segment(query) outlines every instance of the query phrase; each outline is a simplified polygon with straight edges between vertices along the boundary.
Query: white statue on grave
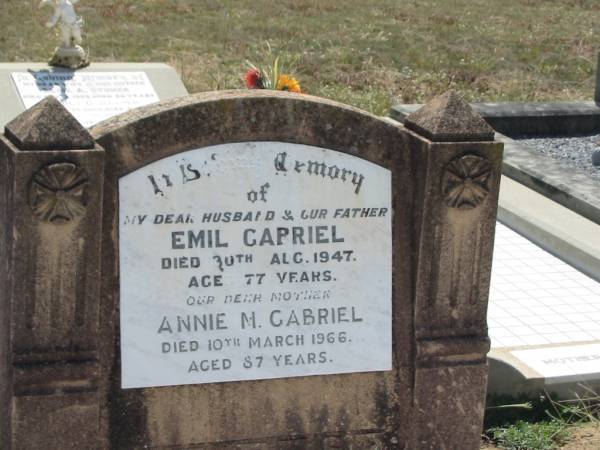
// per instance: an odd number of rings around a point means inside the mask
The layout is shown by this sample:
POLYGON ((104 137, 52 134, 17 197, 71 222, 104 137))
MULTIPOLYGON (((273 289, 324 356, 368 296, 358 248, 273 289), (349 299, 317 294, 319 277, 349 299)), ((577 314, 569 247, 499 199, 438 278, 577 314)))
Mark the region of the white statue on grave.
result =
POLYGON ((75 69, 87 66, 89 61, 85 51, 80 45, 82 41, 81 29, 84 21, 75 12, 74 5, 80 0, 41 0, 39 7, 47 5, 54 5, 54 13, 50 19, 45 25, 49 28, 53 28, 58 25, 61 32, 62 38, 61 46, 55 49, 55 52, 49 64, 55 66, 65 67, 75 69))

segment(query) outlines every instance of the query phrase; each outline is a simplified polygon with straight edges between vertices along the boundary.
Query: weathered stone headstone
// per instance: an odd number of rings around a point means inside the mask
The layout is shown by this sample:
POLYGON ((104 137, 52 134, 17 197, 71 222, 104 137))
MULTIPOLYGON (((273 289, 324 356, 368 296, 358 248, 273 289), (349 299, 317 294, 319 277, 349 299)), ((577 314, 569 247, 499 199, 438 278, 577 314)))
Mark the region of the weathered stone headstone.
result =
POLYGON ((502 148, 489 129, 456 94, 435 100, 405 126, 336 103, 307 96, 262 91, 208 93, 167 102, 128 113, 87 131, 66 119, 66 130, 49 127, 51 116, 66 114, 58 102, 46 101, 9 124, 0 142, 1 219, 0 324, 1 448, 119 449, 152 448, 320 449, 324 448, 475 449, 479 446, 486 388, 488 347, 486 310, 502 148))

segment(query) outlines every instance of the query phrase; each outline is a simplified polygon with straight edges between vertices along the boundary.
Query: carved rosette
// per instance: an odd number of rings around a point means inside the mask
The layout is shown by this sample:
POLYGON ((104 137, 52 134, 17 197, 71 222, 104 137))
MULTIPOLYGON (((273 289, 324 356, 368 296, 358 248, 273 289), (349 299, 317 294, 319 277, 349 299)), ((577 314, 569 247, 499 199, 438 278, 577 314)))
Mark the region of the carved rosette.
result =
POLYGON ((476 155, 468 154, 452 160, 447 166, 442 181, 444 200, 447 206, 462 210, 466 210, 475 208, 481 204, 489 192, 492 169, 488 160, 476 155))
POLYGON ((75 164, 69 163, 55 163, 41 168, 33 177, 30 185, 29 196, 29 202, 35 216, 43 221, 58 224, 69 222, 83 215, 86 207, 86 194, 87 178, 85 172, 75 164))

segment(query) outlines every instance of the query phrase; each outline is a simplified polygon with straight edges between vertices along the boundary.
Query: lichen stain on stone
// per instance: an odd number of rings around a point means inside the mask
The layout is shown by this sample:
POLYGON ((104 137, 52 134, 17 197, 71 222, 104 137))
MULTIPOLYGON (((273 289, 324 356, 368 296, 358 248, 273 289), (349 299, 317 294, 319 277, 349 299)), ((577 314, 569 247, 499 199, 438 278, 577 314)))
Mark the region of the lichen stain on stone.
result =
POLYGON ((59 228, 49 224, 40 223, 39 228, 36 268, 34 278, 34 295, 32 299, 30 325, 33 330, 38 345, 50 345, 54 336, 60 343, 63 334, 60 330, 68 331, 69 325, 73 324, 76 298, 75 286, 76 282, 77 262, 79 258, 77 239, 71 235, 76 228, 75 224, 69 223, 59 228))
POLYGON ((140 156, 136 154, 134 147, 136 140, 135 131, 131 128, 127 127, 119 130, 112 135, 113 143, 113 148, 118 148, 119 151, 117 158, 122 161, 123 166, 135 166, 140 157, 140 156))
POLYGON ((324 404, 319 408, 313 406, 309 411, 309 415, 311 427, 311 433, 316 435, 314 441, 314 445, 321 448, 325 448, 324 435, 325 431, 328 427, 330 420, 329 414, 330 415, 328 407, 324 404))
MULTIPOLYGON (((400 416, 401 410, 399 406, 398 392, 399 388, 398 383, 401 382, 390 373, 383 373, 377 374, 376 383, 373 394, 373 398, 375 406, 374 413, 375 428, 382 433, 380 438, 382 449, 392 449, 399 448, 398 444, 401 433, 401 420, 400 416)), ((404 405, 404 410, 406 413, 410 409, 410 405, 404 405)))
POLYGON ((295 102, 285 102, 284 106, 285 122, 287 124, 296 124, 297 120, 296 118, 297 114, 297 110, 295 102))
POLYGON ((307 434, 307 430, 305 429, 305 425, 303 420, 299 413, 300 409, 299 405, 297 401, 291 400, 288 407, 284 413, 286 428, 286 434, 293 436, 303 436, 307 434))
POLYGON ((265 426, 265 432, 271 433, 275 433, 274 429, 275 430, 280 429, 279 416, 275 410, 273 403, 271 399, 267 397, 261 409, 261 416, 262 422, 265 426))
POLYGON ((351 428, 352 424, 352 415, 348 413, 346 406, 340 407, 335 421, 336 429, 337 432, 340 433, 340 439, 341 448, 350 448, 351 444, 351 436, 348 434, 351 428))
POLYGON ((109 408, 109 419, 111 448, 122 450, 129 450, 145 448, 146 443, 150 442, 146 432, 147 424, 150 420, 147 414, 145 391, 141 390, 135 390, 123 391, 120 387, 116 387, 111 394, 109 408))
POLYGON ((22 235, 21 231, 20 233, 20 228, 16 225, 14 225, 12 229, 12 233, 13 239, 16 243, 17 242, 21 239, 22 235))
POLYGON ((290 380, 276 380, 257 382, 231 383, 149 390, 146 402, 149 407, 148 427, 153 445, 167 445, 172 437, 168 434, 172 420, 178 421, 178 443, 201 442, 219 442, 226 439, 237 440, 244 436, 252 436, 257 439, 280 436, 291 436, 290 442, 281 448, 322 449, 320 435, 329 436, 333 433, 347 435, 350 443, 353 429, 370 429, 375 427, 376 404, 372 374, 347 377, 346 386, 355 386, 342 391, 356 392, 359 386, 362 393, 357 397, 344 394, 340 396, 339 378, 308 379, 297 382, 292 393, 289 386, 290 380), (200 405, 219 405, 209 411, 200 405), (245 407, 239 403, 238 398, 245 398, 245 407))

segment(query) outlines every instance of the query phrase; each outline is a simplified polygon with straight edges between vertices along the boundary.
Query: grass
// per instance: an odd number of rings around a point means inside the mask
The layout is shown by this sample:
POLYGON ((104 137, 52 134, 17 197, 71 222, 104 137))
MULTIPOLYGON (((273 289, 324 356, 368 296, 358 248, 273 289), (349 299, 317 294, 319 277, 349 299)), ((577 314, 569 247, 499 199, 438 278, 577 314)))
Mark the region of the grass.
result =
POLYGON ((577 395, 574 399, 562 401, 554 401, 547 393, 533 396, 505 397, 498 397, 488 398, 488 408, 486 409, 485 426, 487 438, 496 444, 499 448, 507 450, 553 450, 558 449, 569 440, 573 427, 580 426, 585 423, 592 423, 600 427, 600 394, 589 388, 582 386, 584 395, 577 395))
MULTIPOLYGON (((272 1, 250 0, 81 0, 77 8, 86 21, 85 40, 93 61, 164 61, 176 67, 190 92, 243 87, 241 79, 247 59, 262 66, 265 42, 269 42, 274 51, 296 61, 295 72, 307 92, 345 102, 378 114, 386 114, 394 102, 422 102, 450 88, 457 89, 470 101, 508 101, 579 100, 592 99, 596 53, 600 46, 600 10, 596 0, 323 0, 288 0, 272 1)), ((43 26, 50 13, 49 9, 37 10, 37 0, 3 0, 0 4, 0 62, 47 60, 57 41, 43 26)))
POLYGON ((559 421, 554 421, 533 423, 519 421, 515 424, 504 428, 496 428, 491 431, 494 441, 502 448, 508 450, 552 450, 559 449, 561 445, 565 443, 570 436, 567 425, 559 421))

